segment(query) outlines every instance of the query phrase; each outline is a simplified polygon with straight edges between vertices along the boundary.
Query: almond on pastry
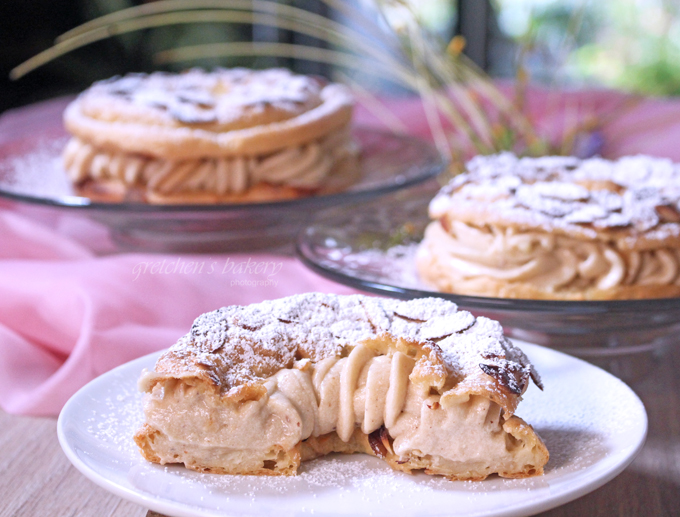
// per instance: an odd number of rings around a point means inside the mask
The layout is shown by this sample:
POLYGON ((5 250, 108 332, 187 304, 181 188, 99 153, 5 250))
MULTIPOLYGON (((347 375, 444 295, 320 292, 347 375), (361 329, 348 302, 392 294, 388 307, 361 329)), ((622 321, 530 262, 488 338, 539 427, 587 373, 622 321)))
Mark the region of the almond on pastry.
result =
POLYGON ((417 267, 422 280, 441 291, 469 295, 514 298, 576 300, 680 297, 680 166, 666 159, 634 155, 613 161, 597 158, 582 160, 572 157, 519 158, 507 152, 493 156, 479 156, 468 162, 466 172, 452 179, 429 204, 431 220, 417 254, 417 267))
POLYGON ((526 356, 504 337, 499 323, 461 311, 452 302, 431 298, 405 302, 357 295, 345 296, 311 293, 245 306, 226 307, 199 317, 189 332, 159 358, 153 371, 144 372, 139 382, 144 396, 145 422, 134 437, 145 459, 161 464, 181 463, 196 471, 229 474, 294 475, 303 461, 333 452, 369 454, 383 459, 394 469, 409 473, 420 470, 454 480, 481 480, 493 473, 512 478, 542 474, 549 452, 531 426, 513 414, 530 381, 541 382, 526 356))
POLYGON ((194 69, 181 73, 130 74, 95 83, 66 108, 63 120, 72 136, 63 153, 64 166, 79 193, 100 200, 120 201, 139 190, 150 203, 222 203, 259 202, 300 197, 317 191, 327 178, 357 154, 349 129, 354 100, 346 86, 296 74, 284 69, 252 70, 237 68, 206 71, 194 69))

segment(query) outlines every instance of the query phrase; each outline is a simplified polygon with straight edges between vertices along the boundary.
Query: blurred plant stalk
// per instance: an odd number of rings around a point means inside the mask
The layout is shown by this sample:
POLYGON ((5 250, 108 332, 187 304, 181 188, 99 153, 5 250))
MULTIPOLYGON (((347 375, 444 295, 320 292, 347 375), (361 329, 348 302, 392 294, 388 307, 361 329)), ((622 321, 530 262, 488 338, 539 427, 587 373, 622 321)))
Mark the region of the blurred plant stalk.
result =
MULTIPOLYGON (((391 81, 420 95, 433 138, 440 152, 451 160, 453 173, 462 168, 464 161, 476 154, 488 154, 508 150, 520 155, 571 154, 583 137, 597 132, 597 123, 591 116, 586 127, 578 124, 579 117, 573 117, 575 125, 564 128, 562 141, 555 143, 540 134, 525 112, 528 75, 521 65, 517 74, 514 97, 510 97, 499 90, 490 77, 464 55, 465 40, 458 36, 446 44, 426 30, 417 13, 416 0, 365 0, 363 9, 343 0, 320 0, 348 21, 342 24, 333 17, 326 17, 289 5, 270 0, 161 0, 125 9, 94 19, 59 36, 54 45, 15 68, 10 77, 17 79, 40 66, 76 49, 100 40, 137 31, 175 25, 211 23, 262 25, 295 32, 324 41, 329 48, 306 45, 272 42, 231 41, 163 49, 156 52, 155 61, 158 65, 196 60, 208 57, 257 56, 286 57, 328 63, 340 68, 358 71, 391 81)), ((379 97, 362 88, 349 74, 342 76, 360 93, 365 106, 387 125, 397 131, 404 131, 404 125, 380 103, 379 97)))
POLYGON ((599 152, 602 142, 600 121, 591 113, 580 113, 575 106, 567 106, 559 138, 555 141, 541 132, 527 114, 527 98, 530 76, 520 55, 512 96, 503 93, 489 76, 464 55, 465 39, 458 35, 446 44, 426 30, 418 15, 417 0, 376 0, 385 22, 400 39, 403 51, 408 55, 419 77, 418 90, 426 106, 431 106, 428 121, 435 118, 431 110, 436 109, 436 119, 430 126, 436 142, 447 142, 452 157, 454 173, 470 155, 511 151, 519 155, 533 156, 548 155, 591 155, 599 152))

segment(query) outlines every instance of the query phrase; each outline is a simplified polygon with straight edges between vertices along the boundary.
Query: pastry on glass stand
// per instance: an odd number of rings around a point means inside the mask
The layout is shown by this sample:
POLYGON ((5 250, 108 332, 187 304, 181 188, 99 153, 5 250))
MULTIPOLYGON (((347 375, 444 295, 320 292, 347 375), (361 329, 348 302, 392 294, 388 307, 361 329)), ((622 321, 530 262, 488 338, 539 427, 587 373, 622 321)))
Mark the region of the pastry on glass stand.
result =
POLYGON ((442 292, 491 297, 535 299, 584 300, 659 298, 680 296, 680 167, 669 160, 644 156, 632 156, 613 161, 597 158, 583 160, 572 157, 519 158, 509 153, 490 156, 479 156, 468 162, 466 172, 454 178, 434 197, 429 206, 430 222, 416 257, 418 274, 427 283, 442 292))
POLYGON ((68 106, 64 115, 65 126, 72 136, 63 153, 64 166, 78 194, 102 201, 144 200, 150 203, 234 203, 275 201, 312 195, 322 187, 330 177, 352 168, 351 160, 358 152, 349 132, 354 100, 346 87, 313 77, 297 75, 285 69, 251 70, 239 68, 208 71, 194 69, 181 73, 131 74, 95 83, 68 106))

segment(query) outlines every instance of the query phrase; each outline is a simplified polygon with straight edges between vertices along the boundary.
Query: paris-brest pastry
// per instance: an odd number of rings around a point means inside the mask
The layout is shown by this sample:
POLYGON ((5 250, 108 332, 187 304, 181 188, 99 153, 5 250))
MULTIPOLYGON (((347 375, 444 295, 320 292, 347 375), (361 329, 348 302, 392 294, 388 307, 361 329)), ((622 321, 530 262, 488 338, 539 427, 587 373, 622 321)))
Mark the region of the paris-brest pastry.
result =
POLYGON ((279 69, 257 71, 240 69, 193 70, 178 74, 160 73, 127 75, 96 83, 69 105, 64 114, 65 126, 72 136, 63 153, 64 166, 79 194, 103 200, 119 201, 128 199, 132 193, 152 203, 230 203, 267 201, 294 198, 312 194, 356 152, 349 133, 353 104, 352 96, 345 86, 279 69))
POLYGON ((537 299, 583 300, 652 298, 680 296, 680 167, 667 159, 631 155, 612 162, 598 157, 584 160, 571 157, 519 158, 509 153, 490 156, 479 156, 468 162, 466 172, 453 178, 429 204, 431 220, 417 254, 417 268, 422 279, 440 291, 479 296, 537 299))
POLYGON ((513 479, 541 474, 548 459, 548 451, 532 427, 513 414, 531 380, 541 387, 540 379, 525 354, 504 337, 499 323, 461 311, 451 302, 435 298, 401 301, 353 295, 344 296, 309 293, 247 306, 226 307, 198 317, 188 333, 160 357, 153 371, 144 372, 139 382, 144 396, 145 422, 134 437, 145 459, 162 464, 181 463, 196 471, 227 474, 296 475, 301 462, 333 452, 369 454, 384 459, 392 468, 406 472, 422 471, 456 480, 481 480, 494 473, 513 479))

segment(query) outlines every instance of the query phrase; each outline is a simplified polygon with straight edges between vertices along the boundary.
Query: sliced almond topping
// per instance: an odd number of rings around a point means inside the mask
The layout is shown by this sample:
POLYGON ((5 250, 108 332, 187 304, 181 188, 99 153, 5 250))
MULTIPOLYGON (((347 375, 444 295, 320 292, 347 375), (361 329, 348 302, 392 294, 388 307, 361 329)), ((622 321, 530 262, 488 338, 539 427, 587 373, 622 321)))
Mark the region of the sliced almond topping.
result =
POLYGON ((520 366, 506 361, 501 361, 500 364, 481 364, 479 365, 484 373, 494 378, 504 390, 516 395, 522 394, 526 386, 530 373, 520 366))
POLYGON ((660 205, 655 207, 655 210, 661 221, 661 222, 680 223, 680 213, 676 207, 672 205, 668 204, 666 205, 660 205))
POLYGON ((378 429, 368 435, 368 440, 372 450, 376 456, 383 459, 387 457, 388 454, 392 453, 391 439, 387 430, 383 425, 378 429))
POLYGON ((613 181, 609 180, 582 179, 575 182, 577 184, 585 188, 590 191, 605 190, 619 194, 621 194, 626 190, 624 186, 618 184, 613 181))
POLYGON ((461 311, 450 316, 436 317, 426 322, 423 326, 421 331, 421 335, 424 339, 431 340, 435 340, 442 339, 454 333, 460 333, 468 329, 475 323, 476 319, 471 313, 461 311))

